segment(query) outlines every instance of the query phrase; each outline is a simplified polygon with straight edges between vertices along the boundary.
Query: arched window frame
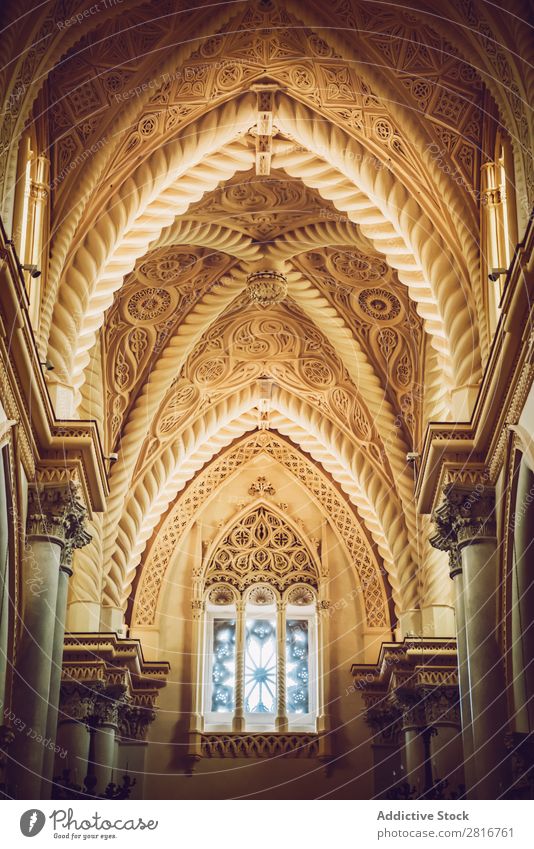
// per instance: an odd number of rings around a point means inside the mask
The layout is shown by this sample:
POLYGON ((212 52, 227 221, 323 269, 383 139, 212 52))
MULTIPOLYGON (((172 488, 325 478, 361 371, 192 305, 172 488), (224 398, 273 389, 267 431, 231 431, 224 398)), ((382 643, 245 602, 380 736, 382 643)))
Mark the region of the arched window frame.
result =
POLYGON ((317 732, 317 720, 322 708, 319 702, 320 647, 319 642, 316 589, 307 584, 298 583, 290 585, 283 593, 264 581, 250 585, 242 594, 225 582, 208 587, 205 593, 203 644, 205 648, 202 679, 202 717, 205 731, 292 731, 317 732), (246 686, 247 678, 246 656, 247 648, 247 621, 254 619, 260 621, 267 620, 275 626, 276 683, 273 710, 268 713, 257 713, 247 710, 246 686), (224 620, 233 623, 235 680, 231 710, 216 711, 212 710, 215 629, 214 622, 224 620), (306 622, 308 681, 308 711, 300 713, 290 709, 288 695, 289 667, 288 622, 306 622), (266 600, 270 594, 270 601, 255 603, 262 594, 266 600))

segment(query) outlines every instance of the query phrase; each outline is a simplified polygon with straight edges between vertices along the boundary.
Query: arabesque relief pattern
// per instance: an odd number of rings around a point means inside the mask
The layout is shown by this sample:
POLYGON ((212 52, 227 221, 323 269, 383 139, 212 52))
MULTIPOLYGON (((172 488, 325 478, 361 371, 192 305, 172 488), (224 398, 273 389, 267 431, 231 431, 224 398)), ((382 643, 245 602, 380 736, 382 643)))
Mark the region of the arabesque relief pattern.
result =
POLYGON ((325 475, 301 452, 272 432, 256 432, 245 438, 202 471, 172 507, 145 554, 131 621, 132 627, 154 624, 160 593, 165 574, 185 532, 191 525, 200 506, 237 470, 260 452, 264 452, 289 470, 305 487, 321 506, 346 547, 359 579, 368 627, 387 628, 389 617, 380 568, 370 546, 357 521, 353 511, 325 475))

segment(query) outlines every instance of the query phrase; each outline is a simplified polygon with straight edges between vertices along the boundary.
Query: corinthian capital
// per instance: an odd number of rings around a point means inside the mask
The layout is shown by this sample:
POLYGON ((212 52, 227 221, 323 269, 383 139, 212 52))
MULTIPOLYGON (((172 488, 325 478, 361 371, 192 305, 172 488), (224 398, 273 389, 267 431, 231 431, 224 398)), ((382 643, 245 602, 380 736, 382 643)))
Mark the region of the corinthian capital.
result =
POLYGON ((36 538, 45 538, 63 546, 61 564, 63 568, 70 569, 74 550, 82 547, 90 542, 91 536, 85 529, 87 511, 79 498, 78 488, 73 481, 64 481, 57 483, 37 483, 29 488, 28 499, 27 537, 36 538))
POLYGON ((61 567, 70 571, 75 550, 80 549, 87 545, 92 538, 86 529, 87 515, 87 510, 79 499, 77 489, 72 482, 69 486, 70 498, 66 505, 64 517, 65 539, 61 562, 61 567))
POLYGON ((443 491, 444 501, 435 511, 432 517, 437 532, 429 539, 433 547, 449 552, 449 560, 452 576, 460 570, 459 553, 462 547, 496 536, 495 505, 495 489, 480 482, 472 485, 453 483, 447 485, 443 491))
POLYGON ((119 714, 119 729, 121 737, 124 742, 133 741, 146 741, 149 728, 156 716, 156 713, 153 706, 132 705, 126 704, 119 714))

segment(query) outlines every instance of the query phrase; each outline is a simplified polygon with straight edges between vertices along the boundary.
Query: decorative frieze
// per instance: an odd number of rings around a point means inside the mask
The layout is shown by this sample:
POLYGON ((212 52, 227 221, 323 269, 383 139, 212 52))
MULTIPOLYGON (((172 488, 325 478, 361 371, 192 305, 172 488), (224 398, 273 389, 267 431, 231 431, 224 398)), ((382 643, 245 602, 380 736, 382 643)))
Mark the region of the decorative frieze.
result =
POLYGON ((321 756, 320 747, 320 736, 313 734, 300 733, 288 734, 280 734, 274 733, 256 734, 201 734, 201 756, 208 758, 218 757, 223 758, 266 758, 283 756, 294 758, 317 758, 321 756))

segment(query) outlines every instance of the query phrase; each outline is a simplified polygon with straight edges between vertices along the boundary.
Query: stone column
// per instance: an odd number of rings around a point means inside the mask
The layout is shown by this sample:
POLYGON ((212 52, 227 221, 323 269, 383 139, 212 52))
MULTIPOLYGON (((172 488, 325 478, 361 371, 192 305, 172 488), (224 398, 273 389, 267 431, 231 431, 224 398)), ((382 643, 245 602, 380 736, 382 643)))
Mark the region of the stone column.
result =
POLYGON ((465 784, 462 762, 463 758, 459 694, 457 687, 439 686, 427 691, 425 699, 425 714, 427 727, 434 729, 435 733, 430 738, 430 752, 433 783, 446 781, 447 795, 453 795, 458 796, 465 784))
POLYGON ((398 711, 393 708, 381 699, 381 703, 369 707, 365 715, 365 719, 373 734, 371 746, 373 757, 374 798, 391 798, 394 794, 395 788, 404 780, 404 770, 402 762, 401 743, 402 735, 398 711))
POLYGON ((203 630, 205 603, 201 598, 196 598, 191 601, 192 613, 192 673, 191 678, 193 685, 193 695, 192 712, 190 722, 190 732, 201 732, 203 729, 203 703, 204 683, 203 679, 204 661, 203 630))
POLYGON ((512 625, 512 649, 513 687, 515 715, 515 731, 523 734, 534 733, 534 475, 523 456, 520 464, 511 533, 511 543, 513 548, 512 595, 511 621, 512 625))
POLYGON ((74 487, 71 491, 72 497, 66 516, 66 533, 64 546, 61 554, 55 620, 48 710, 46 736, 50 743, 45 749, 43 764, 43 775, 42 798, 49 798, 54 767, 55 753, 53 743, 56 737, 61 684, 63 649, 69 578, 72 574, 72 563, 75 549, 80 549, 89 543, 91 538, 85 529, 87 511, 75 497, 76 493, 74 487))
POLYGON ((286 624, 286 619, 285 604, 281 601, 277 601, 277 657, 278 661, 277 682, 277 714, 275 724, 276 730, 285 732, 288 728, 287 703, 286 680, 286 642, 285 638, 286 624))
POLYGON ((404 770, 404 778, 417 799, 429 788, 431 780, 424 735, 426 731, 426 725, 423 700, 418 690, 405 687, 394 690, 393 704, 399 712, 403 738, 402 758, 404 770))
POLYGON ((90 683, 74 682, 61 684, 60 697, 59 721, 56 739, 56 746, 54 772, 54 778, 61 779, 66 771, 68 781, 79 786, 83 789, 84 781, 87 774, 90 740, 89 722, 93 712, 99 686, 90 683))
MULTIPOLYGON (((468 793, 471 798, 496 799, 503 795, 510 785, 509 766, 505 744, 507 725, 507 709, 504 671, 498 632, 498 591, 500 574, 496 535, 494 491, 480 483, 475 486, 452 484, 444 489, 445 503, 435 515, 439 533, 431 540, 436 547, 445 547, 453 552, 455 561, 463 576, 463 603, 457 598, 459 621, 463 617, 465 640, 463 646, 459 634, 458 649, 463 724, 464 707, 469 699, 473 758, 471 766, 467 760, 466 776, 468 784, 468 793)), ((471 741, 467 732, 464 742, 464 754, 467 758, 471 741)))
POLYGON ((134 705, 126 704, 119 709, 119 728, 117 768, 117 774, 116 783, 120 784, 123 775, 127 774, 135 783, 131 795, 131 799, 140 799, 144 798, 143 790, 144 786, 145 762, 148 730, 156 715, 153 705, 134 705))
POLYGON ((106 788, 110 782, 114 781, 115 776, 117 748, 116 740, 119 718, 119 711, 124 703, 120 700, 125 688, 112 686, 99 693, 95 702, 92 719, 92 731, 93 739, 87 773, 95 777, 95 793, 99 795, 104 794, 106 788))
POLYGON ((330 727, 330 721, 327 707, 330 703, 330 697, 328 685, 328 677, 330 666, 329 660, 330 652, 330 601, 324 597, 325 591, 324 584, 320 584, 320 597, 317 603, 317 630, 318 652, 318 712, 317 729, 318 733, 328 734, 330 727))
POLYGON ((244 663, 245 629, 246 625, 245 618, 245 605, 241 597, 236 606, 236 677, 235 700, 235 711, 232 729, 237 732, 243 731, 245 727, 244 694, 244 663))
POLYGON ((37 485, 30 488, 28 499, 28 512, 26 542, 23 561, 23 586, 22 591, 23 623, 14 679, 15 709, 18 729, 11 752, 13 760, 10 772, 10 783, 19 799, 38 799, 41 794, 41 780, 45 749, 43 742, 46 736, 59 575, 60 559, 66 536, 66 516, 71 495, 69 485, 52 486, 37 485))

